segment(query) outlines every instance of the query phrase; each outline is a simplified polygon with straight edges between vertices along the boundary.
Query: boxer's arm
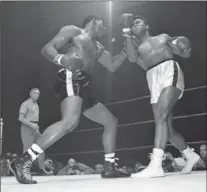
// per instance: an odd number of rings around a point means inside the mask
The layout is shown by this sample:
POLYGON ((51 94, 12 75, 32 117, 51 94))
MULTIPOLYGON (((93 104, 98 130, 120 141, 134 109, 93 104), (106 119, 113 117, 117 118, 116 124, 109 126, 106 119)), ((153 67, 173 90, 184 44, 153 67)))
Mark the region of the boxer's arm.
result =
POLYGON ((134 62, 136 63, 138 59, 137 47, 138 43, 137 41, 136 43, 136 39, 133 39, 135 38, 128 36, 130 37, 126 37, 126 42, 125 40, 126 45, 126 49, 127 57, 130 62, 134 62))
POLYGON ((58 174, 56 175, 68 175, 68 171, 70 167, 71 166, 67 165, 56 173, 58 174))
POLYGON ((79 171, 83 172, 85 174, 94 174, 95 172, 95 170, 88 166, 84 164, 80 163, 78 163, 78 167, 79 171))
POLYGON ((115 56, 112 56, 107 50, 103 50, 103 51, 99 57, 98 58, 98 62, 107 68, 109 71, 114 72, 119 68, 126 58, 126 54, 123 50, 122 52, 115 56))
POLYGON ((180 56, 184 58, 187 58, 191 56, 191 47, 183 45, 181 47, 178 43, 177 45, 177 40, 179 37, 180 36, 176 37, 171 37, 168 35, 166 35, 168 39, 168 45, 171 49, 173 53, 174 54, 180 56))
POLYGON ((69 41, 75 36, 81 33, 81 29, 75 26, 71 25, 70 26, 66 26, 62 27, 57 35, 49 42, 45 45, 44 46, 41 51, 42 55, 49 61, 54 61, 54 58, 59 54, 58 51, 61 48, 69 41))

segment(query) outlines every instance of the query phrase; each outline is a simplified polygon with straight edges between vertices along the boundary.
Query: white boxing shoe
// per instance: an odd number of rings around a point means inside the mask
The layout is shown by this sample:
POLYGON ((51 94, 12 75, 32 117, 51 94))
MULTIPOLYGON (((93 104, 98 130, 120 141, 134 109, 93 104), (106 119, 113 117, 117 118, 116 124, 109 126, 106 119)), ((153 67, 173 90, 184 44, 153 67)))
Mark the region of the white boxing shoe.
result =
POLYGON ((149 165, 149 166, 140 172, 133 174, 132 177, 137 178, 153 178, 164 177, 165 175, 164 176, 164 171, 162 167, 157 167, 149 165))
POLYGON ((164 171, 162 167, 162 163, 164 156, 164 151, 160 149, 154 148, 153 151, 153 153, 149 155, 149 156, 151 160, 149 164, 145 169, 140 172, 133 174, 132 177, 137 178, 151 178, 164 177, 164 171))
POLYGON ((183 155, 186 160, 186 164, 182 170, 181 169, 181 174, 187 174, 191 173, 194 166, 199 160, 200 158, 200 156, 191 149, 188 147, 187 149, 183 151, 183 155))

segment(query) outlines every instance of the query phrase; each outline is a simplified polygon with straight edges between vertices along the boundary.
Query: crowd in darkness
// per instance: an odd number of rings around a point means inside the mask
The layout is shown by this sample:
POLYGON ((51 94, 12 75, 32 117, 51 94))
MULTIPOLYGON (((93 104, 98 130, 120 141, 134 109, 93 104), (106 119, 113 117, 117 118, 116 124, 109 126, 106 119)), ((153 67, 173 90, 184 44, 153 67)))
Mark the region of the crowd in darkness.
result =
MULTIPOLYGON (((65 165, 61 162, 51 159, 53 158, 46 157, 45 162, 45 167, 48 173, 51 173, 48 175, 80 175, 97 174, 101 174, 101 173, 103 169, 103 165, 101 164, 97 164, 93 166, 95 167, 90 167, 86 165, 82 162, 78 162, 73 158, 69 158, 67 164, 65 165)), ((168 151, 165 152, 165 157, 162 165, 165 172, 177 172, 181 171, 184 166, 186 161, 185 160, 182 156, 175 158, 174 159, 173 154, 168 151)), ((18 155, 17 154, 9 152, 2 156, 1 161, 1 176, 11 176, 12 174, 9 169, 9 162, 18 157, 18 155)), ((200 149, 199 153, 201 158, 194 167, 193 170, 196 171, 202 170, 206 170, 207 164, 207 146, 206 144, 202 144, 201 146, 200 144, 200 149)), ((136 173, 144 169, 146 166, 139 161, 137 161, 132 165, 123 165, 121 168, 130 173, 136 173)), ((32 172, 33 175, 46 175, 37 171, 39 171, 38 167, 38 163, 37 161, 33 163, 32 172)))

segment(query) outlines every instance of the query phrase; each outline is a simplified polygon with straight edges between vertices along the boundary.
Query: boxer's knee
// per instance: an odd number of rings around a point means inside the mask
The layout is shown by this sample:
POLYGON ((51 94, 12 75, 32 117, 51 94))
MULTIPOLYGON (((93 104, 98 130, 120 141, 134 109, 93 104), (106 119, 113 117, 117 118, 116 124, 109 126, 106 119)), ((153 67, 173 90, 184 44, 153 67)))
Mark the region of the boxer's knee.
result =
POLYGON ((108 118, 108 122, 107 120, 103 125, 105 130, 107 131, 111 131, 116 132, 117 131, 118 123, 118 119, 114 116, 112 116, 109 120, 108 118))
POLYGON ((158 122, 164 122, 168 120, 168 113, 160 111, 156 113, 158 114, 155 115, 155 121, 158 122))

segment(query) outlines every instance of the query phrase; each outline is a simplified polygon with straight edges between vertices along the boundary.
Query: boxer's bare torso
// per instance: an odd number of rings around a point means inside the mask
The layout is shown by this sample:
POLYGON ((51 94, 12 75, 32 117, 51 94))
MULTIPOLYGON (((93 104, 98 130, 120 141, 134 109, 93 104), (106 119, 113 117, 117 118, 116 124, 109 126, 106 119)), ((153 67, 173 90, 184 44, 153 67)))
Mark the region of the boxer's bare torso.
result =
POLYGON ((136 48, 138 55, 136 63, 142 68, 147 71, 150 68, 159 63, 168 59, 173 59, 174 56, 172 48, 168 45, 169 37, 168 35, 164 34, 160 34, 160 35, 148 38, 148 39, 144 41, 139 44, 139 43, 135 46, 138 48, 136 48))
POLYGON ((96 62, 95 61, 99 55, 101 47, 100 49, 101 44, 96 41, 93 41, 86 32, 82 29, 76 27, 76 29, 78 33, 72 39, 68 39, 65 43, 58 51, 62 54, 69 54, 74 53, 78 56, 84 61, 84 66, 83 64, 82 70, 90 74, 96 62))

